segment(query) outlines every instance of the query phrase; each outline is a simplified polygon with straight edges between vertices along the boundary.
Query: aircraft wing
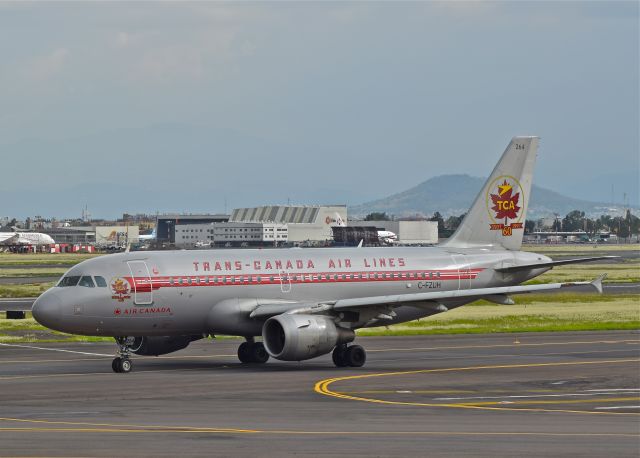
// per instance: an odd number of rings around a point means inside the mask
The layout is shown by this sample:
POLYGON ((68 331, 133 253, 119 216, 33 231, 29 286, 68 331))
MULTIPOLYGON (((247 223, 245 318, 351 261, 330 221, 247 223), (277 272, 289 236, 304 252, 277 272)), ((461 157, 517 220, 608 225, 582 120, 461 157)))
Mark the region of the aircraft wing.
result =
POLYGON ((18 238, 19 238, 19 234, 14 232, 2 232, 4 233, 0 233, 0 244, 11 244, 17 242, 18 238))
POLYGON ((413 303, 436 302, 436 303, 459 299, 481 299, 484 297, 497 297, 510 295, 552 290, 577 286, 590 285, 594 287, 598 292, 602 293, 602 281, 607 275, 603 275, 591 282, 556 283, 548 284, 482 288, 474 289, 419 293, 385 296, 379 296, 349 299, 345 299, 336 301, 332 308, 333 311, 339 311, 384 305, 389 306, 411 305, 413 303))
POLYGON ((593 287, 602 294, 602 282, 606 275, 605 274, 590 282, 559 283, 470 289, 382 296, 374 296, 313 303, 291 302, 273 302, 259 305, 251 312, 250 317, 256 319, 264 319, 285 313, 300 314, 324 314, 333 312, 352 311, 378 307, 395 307, 405 305, 422 305, 426 303, 445 304, 449 301, 460 299, 467 299, 474 300, 486 298, 495 302, 507 303, 508 295, 529 293, 588 285, 593 287))

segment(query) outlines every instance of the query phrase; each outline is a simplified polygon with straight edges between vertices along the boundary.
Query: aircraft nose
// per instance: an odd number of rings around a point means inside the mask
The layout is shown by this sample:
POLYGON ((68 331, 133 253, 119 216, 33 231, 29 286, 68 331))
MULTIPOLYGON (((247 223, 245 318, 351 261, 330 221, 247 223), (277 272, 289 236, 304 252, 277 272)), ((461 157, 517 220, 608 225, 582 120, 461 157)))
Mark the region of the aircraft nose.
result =
POLYGON ((61 317, 62 302, 55 292, 47 291, 37 298, 32 307, 32 315, 37 322, 46 327, 55 329, 59 324, 61 317))

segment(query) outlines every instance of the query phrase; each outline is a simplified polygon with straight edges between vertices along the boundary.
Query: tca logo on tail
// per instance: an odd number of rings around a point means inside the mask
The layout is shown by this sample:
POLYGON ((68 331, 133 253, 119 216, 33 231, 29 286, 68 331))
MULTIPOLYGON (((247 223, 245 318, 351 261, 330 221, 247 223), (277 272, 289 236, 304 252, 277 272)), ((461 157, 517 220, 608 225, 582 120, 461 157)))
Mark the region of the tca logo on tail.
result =
POLYGON ((496 178, 492 181, 487 189, 486 201, 487 203, 487 210, 492 222, 489 226, 490 230, 501 230, 503 236, 511 236, 514 229, 523 229, 524 225, 522 221, 522 204, 524 197, 522 188, 518 180, 511 176, 504 175, 496 178))

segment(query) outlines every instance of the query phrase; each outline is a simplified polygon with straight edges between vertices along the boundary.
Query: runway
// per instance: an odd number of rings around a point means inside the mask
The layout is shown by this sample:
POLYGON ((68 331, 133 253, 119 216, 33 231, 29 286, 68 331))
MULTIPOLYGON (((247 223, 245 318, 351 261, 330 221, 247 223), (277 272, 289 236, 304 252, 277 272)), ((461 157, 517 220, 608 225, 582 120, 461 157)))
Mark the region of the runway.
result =
POLYGON ((268 456, 297 455, 408 456, 521 456, 560 455, 637 457, 640 452, 640 331, 635 331, 599 332, 357 338, 368 351, 367 365, 359 369, 336 369, 328 356, 301 363, 270 361, 265 366, 241 365, 234 354, 240 341, 228 339, 194 343, 184 351, 157 358, 135 357, 132 374, 112 374, 110 366, 114 346, 102 343, 0 345, 0 456, 142 456, 211 455, 268 456))

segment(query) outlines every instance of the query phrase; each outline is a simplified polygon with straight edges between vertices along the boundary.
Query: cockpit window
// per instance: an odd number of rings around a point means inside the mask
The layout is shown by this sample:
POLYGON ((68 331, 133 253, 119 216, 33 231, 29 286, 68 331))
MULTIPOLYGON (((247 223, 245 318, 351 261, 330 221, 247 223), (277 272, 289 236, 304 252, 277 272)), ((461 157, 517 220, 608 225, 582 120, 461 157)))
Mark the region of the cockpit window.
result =
POLYGON ((105 279, 101 276, 94 276, 95 282, 98 287, 107 287, 107 284, 105 279))
POLYGON ((95 285, 91 276, 82 276, 79 282, 79 286, 88 287, 95 287, 95 285))
POLYGON ((57 286, 62 287, 76 286, 78 283, 81 277, 79 276, 66 276, 61 279, 57 286))

